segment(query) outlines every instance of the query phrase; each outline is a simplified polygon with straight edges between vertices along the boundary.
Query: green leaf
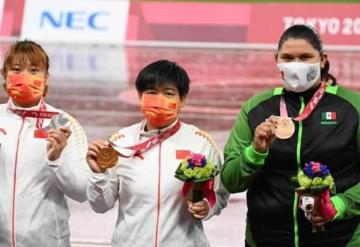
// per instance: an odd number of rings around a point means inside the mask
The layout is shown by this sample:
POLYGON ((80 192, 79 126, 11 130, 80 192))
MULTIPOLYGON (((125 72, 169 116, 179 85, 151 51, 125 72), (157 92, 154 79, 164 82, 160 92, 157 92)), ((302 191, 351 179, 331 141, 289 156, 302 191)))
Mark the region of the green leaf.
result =
POLYGON ((313 194, 315 194, 323 191, 329 188, 329 186, 327 185, 319 185, 315 186, 311 186, 310 188, 310 192, 313 194))
POLYGON ((292 186, 296 188, 300 187, 299 181, 297 176, 291 178, 291 182, 292 186))
POLYGON ((303 186, 295 188, 295 191, 298 192, 303 192, 301 193, 309 192, 310 189, 305 187, 301 187, 303 186))
POLYGON ((193 180, 196 184, 197 183, 205 182, 211 179, 213 177, 209 177, 205 178, 195 179, 193 180))
POLYGON ((182 181, 187 181, 188 179, 185 175, 181 174, 175 174, 175 177, 182 181))
POLYGON ((175 172, 176 173, 177 173, 181 172, 182 174, 181 167, 181 162, 180 165, 179 164, 175 172))

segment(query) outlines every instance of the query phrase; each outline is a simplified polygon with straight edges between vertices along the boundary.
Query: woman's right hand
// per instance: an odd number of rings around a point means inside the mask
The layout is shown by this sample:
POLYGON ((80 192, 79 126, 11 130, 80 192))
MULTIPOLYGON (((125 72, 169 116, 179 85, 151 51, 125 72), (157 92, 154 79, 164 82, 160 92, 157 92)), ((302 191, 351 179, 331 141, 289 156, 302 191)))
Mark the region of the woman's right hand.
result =
POLYGON ((272 115, 267 119, 256 127, 254 134, 253 147, 257 152, 262 153, 266 153, 268 150, 270 146, 276 138, 275 134, 278 118, 272 115))
POLYGON ((96 140, 91 143, 90 143, 88 147, 88 151, 86 157, 87 162, 92 171, 96 173, 102 173, 106 170, 101 168, 100 168, 98 164, 97 163, 97 156, 100 150, 101 149, 109 146, 109 145, 108 141, 100 140, 96 140))

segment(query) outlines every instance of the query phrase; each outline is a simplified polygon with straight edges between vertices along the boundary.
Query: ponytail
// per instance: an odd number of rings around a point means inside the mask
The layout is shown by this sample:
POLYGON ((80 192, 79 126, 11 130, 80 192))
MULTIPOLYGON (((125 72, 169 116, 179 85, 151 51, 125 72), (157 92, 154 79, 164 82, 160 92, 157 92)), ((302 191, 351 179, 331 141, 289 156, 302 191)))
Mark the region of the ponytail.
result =
POLYGON ((325 64, 324 68, 321 69, 321 81, 324 81, 330 84, 331 85, 335 85, 337 84, 337 80, 336 77, 329 73, 330 68, 330 64, 328 60, 327 60, 325 64))

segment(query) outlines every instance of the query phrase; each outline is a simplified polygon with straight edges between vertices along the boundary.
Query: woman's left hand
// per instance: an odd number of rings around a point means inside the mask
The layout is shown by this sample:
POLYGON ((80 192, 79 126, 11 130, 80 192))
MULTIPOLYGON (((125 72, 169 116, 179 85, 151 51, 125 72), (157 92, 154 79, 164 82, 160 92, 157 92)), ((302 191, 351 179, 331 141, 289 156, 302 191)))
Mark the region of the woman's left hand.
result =
POLYGON ((187 201, 188 207, 188 211, 191 213, 194 218, 199 219, 203 219, 208 215, 209 211, 210 210, 209 205, 205 200, 203 200, 194 203, 190 201, 187 201))
POLYGON ((50 129, 48 132, 48 138, 46 139, 48 142, 47 146, 47 150, 48 160, 52 161, 57 160, 60 156, 67 143, 67 141, 71 134, 71 130, 67 127, 61 127, 58 129, 50 129))

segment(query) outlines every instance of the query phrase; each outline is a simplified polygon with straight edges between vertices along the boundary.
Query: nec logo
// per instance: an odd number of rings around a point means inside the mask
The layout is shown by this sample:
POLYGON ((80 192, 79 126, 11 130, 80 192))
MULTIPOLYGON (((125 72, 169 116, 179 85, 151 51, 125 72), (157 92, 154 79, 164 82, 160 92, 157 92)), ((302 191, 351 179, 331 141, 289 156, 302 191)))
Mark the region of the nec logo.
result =
POLYGON ((104 24, 104 19, 110 14, 107 12, 95 12, 89 13, 82 11, 61 11, 57 13, 52 13, 49 11, 44 11, 41 13, 40 26, 42 29, 46 26, 50 26, 54 28, 60 29, 64 29, 81 30, 91 29, 99 31, 105 31, 108 29, 104 24))

